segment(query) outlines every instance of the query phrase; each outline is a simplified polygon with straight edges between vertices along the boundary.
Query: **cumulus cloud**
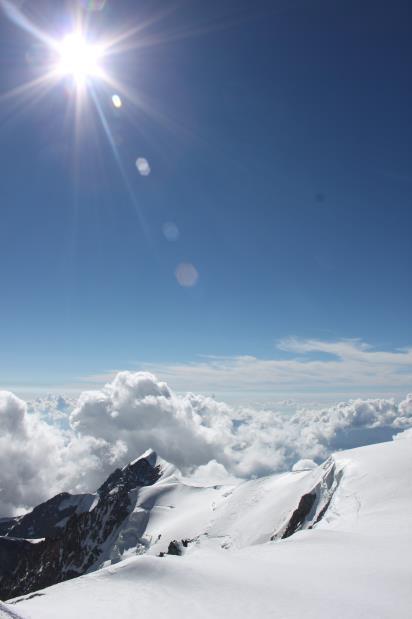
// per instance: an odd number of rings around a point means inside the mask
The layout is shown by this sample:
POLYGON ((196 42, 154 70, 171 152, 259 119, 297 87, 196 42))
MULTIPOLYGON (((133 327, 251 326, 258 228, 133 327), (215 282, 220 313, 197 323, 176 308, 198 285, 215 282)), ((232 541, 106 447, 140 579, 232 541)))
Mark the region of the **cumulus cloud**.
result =
POLYGON ((291 417, 275 411, 258 411, 246 408, 235 408, 206 396, 192 394, 178 395, 148 372, 122 372, 100 390, 83 393, 70 417, 72 428, 77 432, 110 442, 116 440, 126 445, 129 456, 133 457, 150 446, 164 457, 186 471, 214 460, 235 476, 248 477, 288 469, 298 460, 305 458, 320 461, 328 456, 330 451, 382 440, 390 440, 395 430, 412 426, 412 404, 409 397, 398 405, 394 400, 376 399, 348 401, 325 409, 301 409, 291 417))
POLYGON ((114 465, 119 456, 127 450, 115 441, 109 444, 92 436, 78 436, 70 430, 66 431, 45 421, 37 412, 28 413, 27 404, 9 392, 0 391, 0 515, 11 515, 22 512, 55 494, 63 490, 85 491, 100 481, 102 467, 108 469, 114 465))
POLYGON ((31 507, 61 490, 80 491, 94 490, 116 466, 122 466, 150 447, 182 470, 183 474, 216 483, 237 478, 248 478, 304 466, 309 467, 324 460, 332 451, 390 439, 398 432, 412 427, 412 395, 407 396, 400 404, 391 399, 360 399, 339 403, 331 407, 296 410, 293 415, 276 411, 234 407, 206 396, 189 393, 181 396, 149 372, 121 372, 99 390, 83 392, 76 402, 54 396, 27 404, 9 392, 0 392, 0 515, 5 515, 31 507))
POLYGON ((201 465, 194 470, 189 478, 190 482, 210 485, 229 484, 235 484, 239 483, 239 479, 233 475, 231 475, 225 466, 215 460, 210 460, 207 464, 201 465))
POLYGON ((120 372, 113 381, 105 385, 102 390, 85 392, 80 397, 77 405, 70 417, 72 429, 83 435, 92 435, 110 442, 114 438, 126 444, 131 455, 137 454, 151 447, 157 451, 165 458, 184 468, 206 462, 213 454, 223 459, 225 441, 219 440, 219 432, 230 431, 231 423, 228 407, 211 399, 193 395, 179 396, 173 393, 165 383, 157 380, 152 374, 143 372, 120 372))
POLYGON ((27 403, 27 409, 28 413, 33 413, 38 414, 41 418, 53 423, 59 423, 68 426, 68 414, 74 407, 76 403, 76 400, 60 394, 48 394, 44 397, 39 397, 27 403))
POLYGON ((23 425, 25 414, 25 406, 23 402, 13 394, 5 391, 0 391, 0 430, 2 434, 19 434, 23 429, 23 425))

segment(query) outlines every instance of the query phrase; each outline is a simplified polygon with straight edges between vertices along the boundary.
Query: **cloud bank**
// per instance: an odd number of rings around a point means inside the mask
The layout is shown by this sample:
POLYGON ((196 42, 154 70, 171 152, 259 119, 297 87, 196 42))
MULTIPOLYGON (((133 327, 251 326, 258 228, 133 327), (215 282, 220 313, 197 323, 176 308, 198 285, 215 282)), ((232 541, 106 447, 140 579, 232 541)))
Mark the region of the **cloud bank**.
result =
POLYGON ((27 403, 6 391, 0 392, 0 515, 9 515, 29 508, 63 490, 76 492, 94 490, 116 466, 122 466, 151 446, 164 458, 173 463, 187 475, 199 474, 202 479, 221 481, 226 477, 248 478, 291 469, 300 460, 297 467, 324 460, 331 451, 390 439, 395 433, 412 428, 412 394, 399 403, 391 399, 357 399, 321 409, 300 409, 290 416, 274 411, 234 407, 206 396, 189 393, 181 396, 149 372, 121 372, 99 390, 83 392, 76 402, 53 396, 27 403))

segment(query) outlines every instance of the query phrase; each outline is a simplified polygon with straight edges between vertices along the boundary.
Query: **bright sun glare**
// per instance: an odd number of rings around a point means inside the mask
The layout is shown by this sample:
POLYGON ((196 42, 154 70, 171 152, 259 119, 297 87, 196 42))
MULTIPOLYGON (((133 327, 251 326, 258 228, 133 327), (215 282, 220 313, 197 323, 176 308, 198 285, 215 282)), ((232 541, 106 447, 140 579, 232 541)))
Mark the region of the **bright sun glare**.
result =
POLYGON ((61 75, 71 75, 77 83, 82 82, 88 77, 95 77, 101 75, 102 71, 101 67, 99 63, 103 54, 102 48, 97 45, 90 44, 80 33, 72 33, 65 37, 58 46, 58 50, 59 58, 57 67, 58 71, 61 75))

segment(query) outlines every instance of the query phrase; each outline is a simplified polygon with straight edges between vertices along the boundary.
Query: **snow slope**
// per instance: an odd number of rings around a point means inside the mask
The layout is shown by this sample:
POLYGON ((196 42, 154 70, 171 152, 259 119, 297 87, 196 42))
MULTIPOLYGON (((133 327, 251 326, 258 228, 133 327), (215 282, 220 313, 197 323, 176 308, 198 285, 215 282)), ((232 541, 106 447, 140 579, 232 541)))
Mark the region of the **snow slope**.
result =
POLYGON ((412 605, 412 534, 410 525, 412 510, 412 440, 402 440, 338 453, 317 469, 253 480, 234 487, 217 486, 206 488, 188 485, 173 472, 139 493, 131 519, 136 536, 146 540, 144 557, 135 554, 143 549, 129 541, 129 548, 117 549, 121 561, 82 577, 62 583, 8 604, 7 608, 25 619, 67 619, 74 616, 87 619, 131 619, 137 616, 214 618, 249 617, 288 619, 410 618, 412 605), (161 551, 165 552, 169 539, 193 539, 182 556, 155 556, 161 551), (304 521, 299 523, 297 508, 309 493, 312 497, 304 521), (301 529, 283 540, 292 520, 301 529))

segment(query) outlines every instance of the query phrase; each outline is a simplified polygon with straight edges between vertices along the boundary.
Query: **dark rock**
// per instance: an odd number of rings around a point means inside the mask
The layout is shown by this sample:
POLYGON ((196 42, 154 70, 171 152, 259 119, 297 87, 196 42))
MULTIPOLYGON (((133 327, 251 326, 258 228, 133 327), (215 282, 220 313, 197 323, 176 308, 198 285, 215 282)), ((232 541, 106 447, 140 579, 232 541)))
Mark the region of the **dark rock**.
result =
POLYGON ((146 486, 154 484, 159 479, 161 472, 159 466, 154 467, 144 458, 130 464, 123 469, 116 469, 100 487, 97 492, 101 496, 106 496, 112 489, 122 486, 130 490, 138 486, 146 486))
POLYGON ((294 511, 289 521, 285 531, 282 536, 282 539, 288 538, 301 528, 306 518, 310 513, 315 502, 316 498, 316 493, 309 493, 302 496, 299 502, 298 506, 294 511))
POLYGON ((78 495, 72 495, 68 493, 60 493, 51 499, 34 508, 31 512, 18 519, 16 523, 12 526, 7 534, 7 536, 30 539, 36 539, 58 535, 61 527, 59 523, 64 524, 68 519, 78 508, 81 502, 89 500, 89 507, 93 499, 93 495, 82 494, 78 495))
MULTIPOLYGON (((79 513, 75 510, 69 515, 66 524, 42 541, 34 543, 9 537, 0 538, 0 566, 8 566, 0 574, 0 599, 5 600, 26 594, 81 575, 98 566, 104 556, 105 548, 110 539, 114 539, 121 525, 133 510, 136 499, 136 493, 131 493, 133 489, 154 484, 162 474, 159 466, 152 466, 147 459, 143 458, 120 470, 116 470, 98 490, 99 499, 90 511, 83 511, 79 513)), ((49 507, 61 505, 62 494, 38 507, 36 514, 49 513, 49 507)), ((46 527, 53 526, 54 519, 51 514, 46 527)), ((37 517, 31 522, 36 522, 37 531, 41 531, 37 517)), ((66 500, 71 495, 65 495, 66 500)))
POLYGON ((158 555, 163 557, 166 554, 177 556, 181 556, 183 553, 183 548, 187 548, 188 546, 193 540, 189 539, 183 539, 179 542, 176 540, 172 540, 169 544, 168 549, 166 553, 163 552, 158 555))
POLYGON ((0 563, 1 569, 3 574, 14 572, 21 558, 31 552, 32 548, 32 544, 26 540, 7 537, 0 537, 0 563))
POLYGON ((315 521, 313 526, 317 524, 322 520, 328 509, 330 505, 332 499, 332 495, 320 511, 315 521))
POLYGON ((172 540, 169 544, 167 552, 167 554, 176 556, 180 556, 182 555, 182 551, 181 546, 176 540, 172 540))
POLYGON ((11 517, 9 518, 0 518, 0 536, 4 536, 8 534, 8 533, 15 524, 19 521, 19 517, 11 517))

